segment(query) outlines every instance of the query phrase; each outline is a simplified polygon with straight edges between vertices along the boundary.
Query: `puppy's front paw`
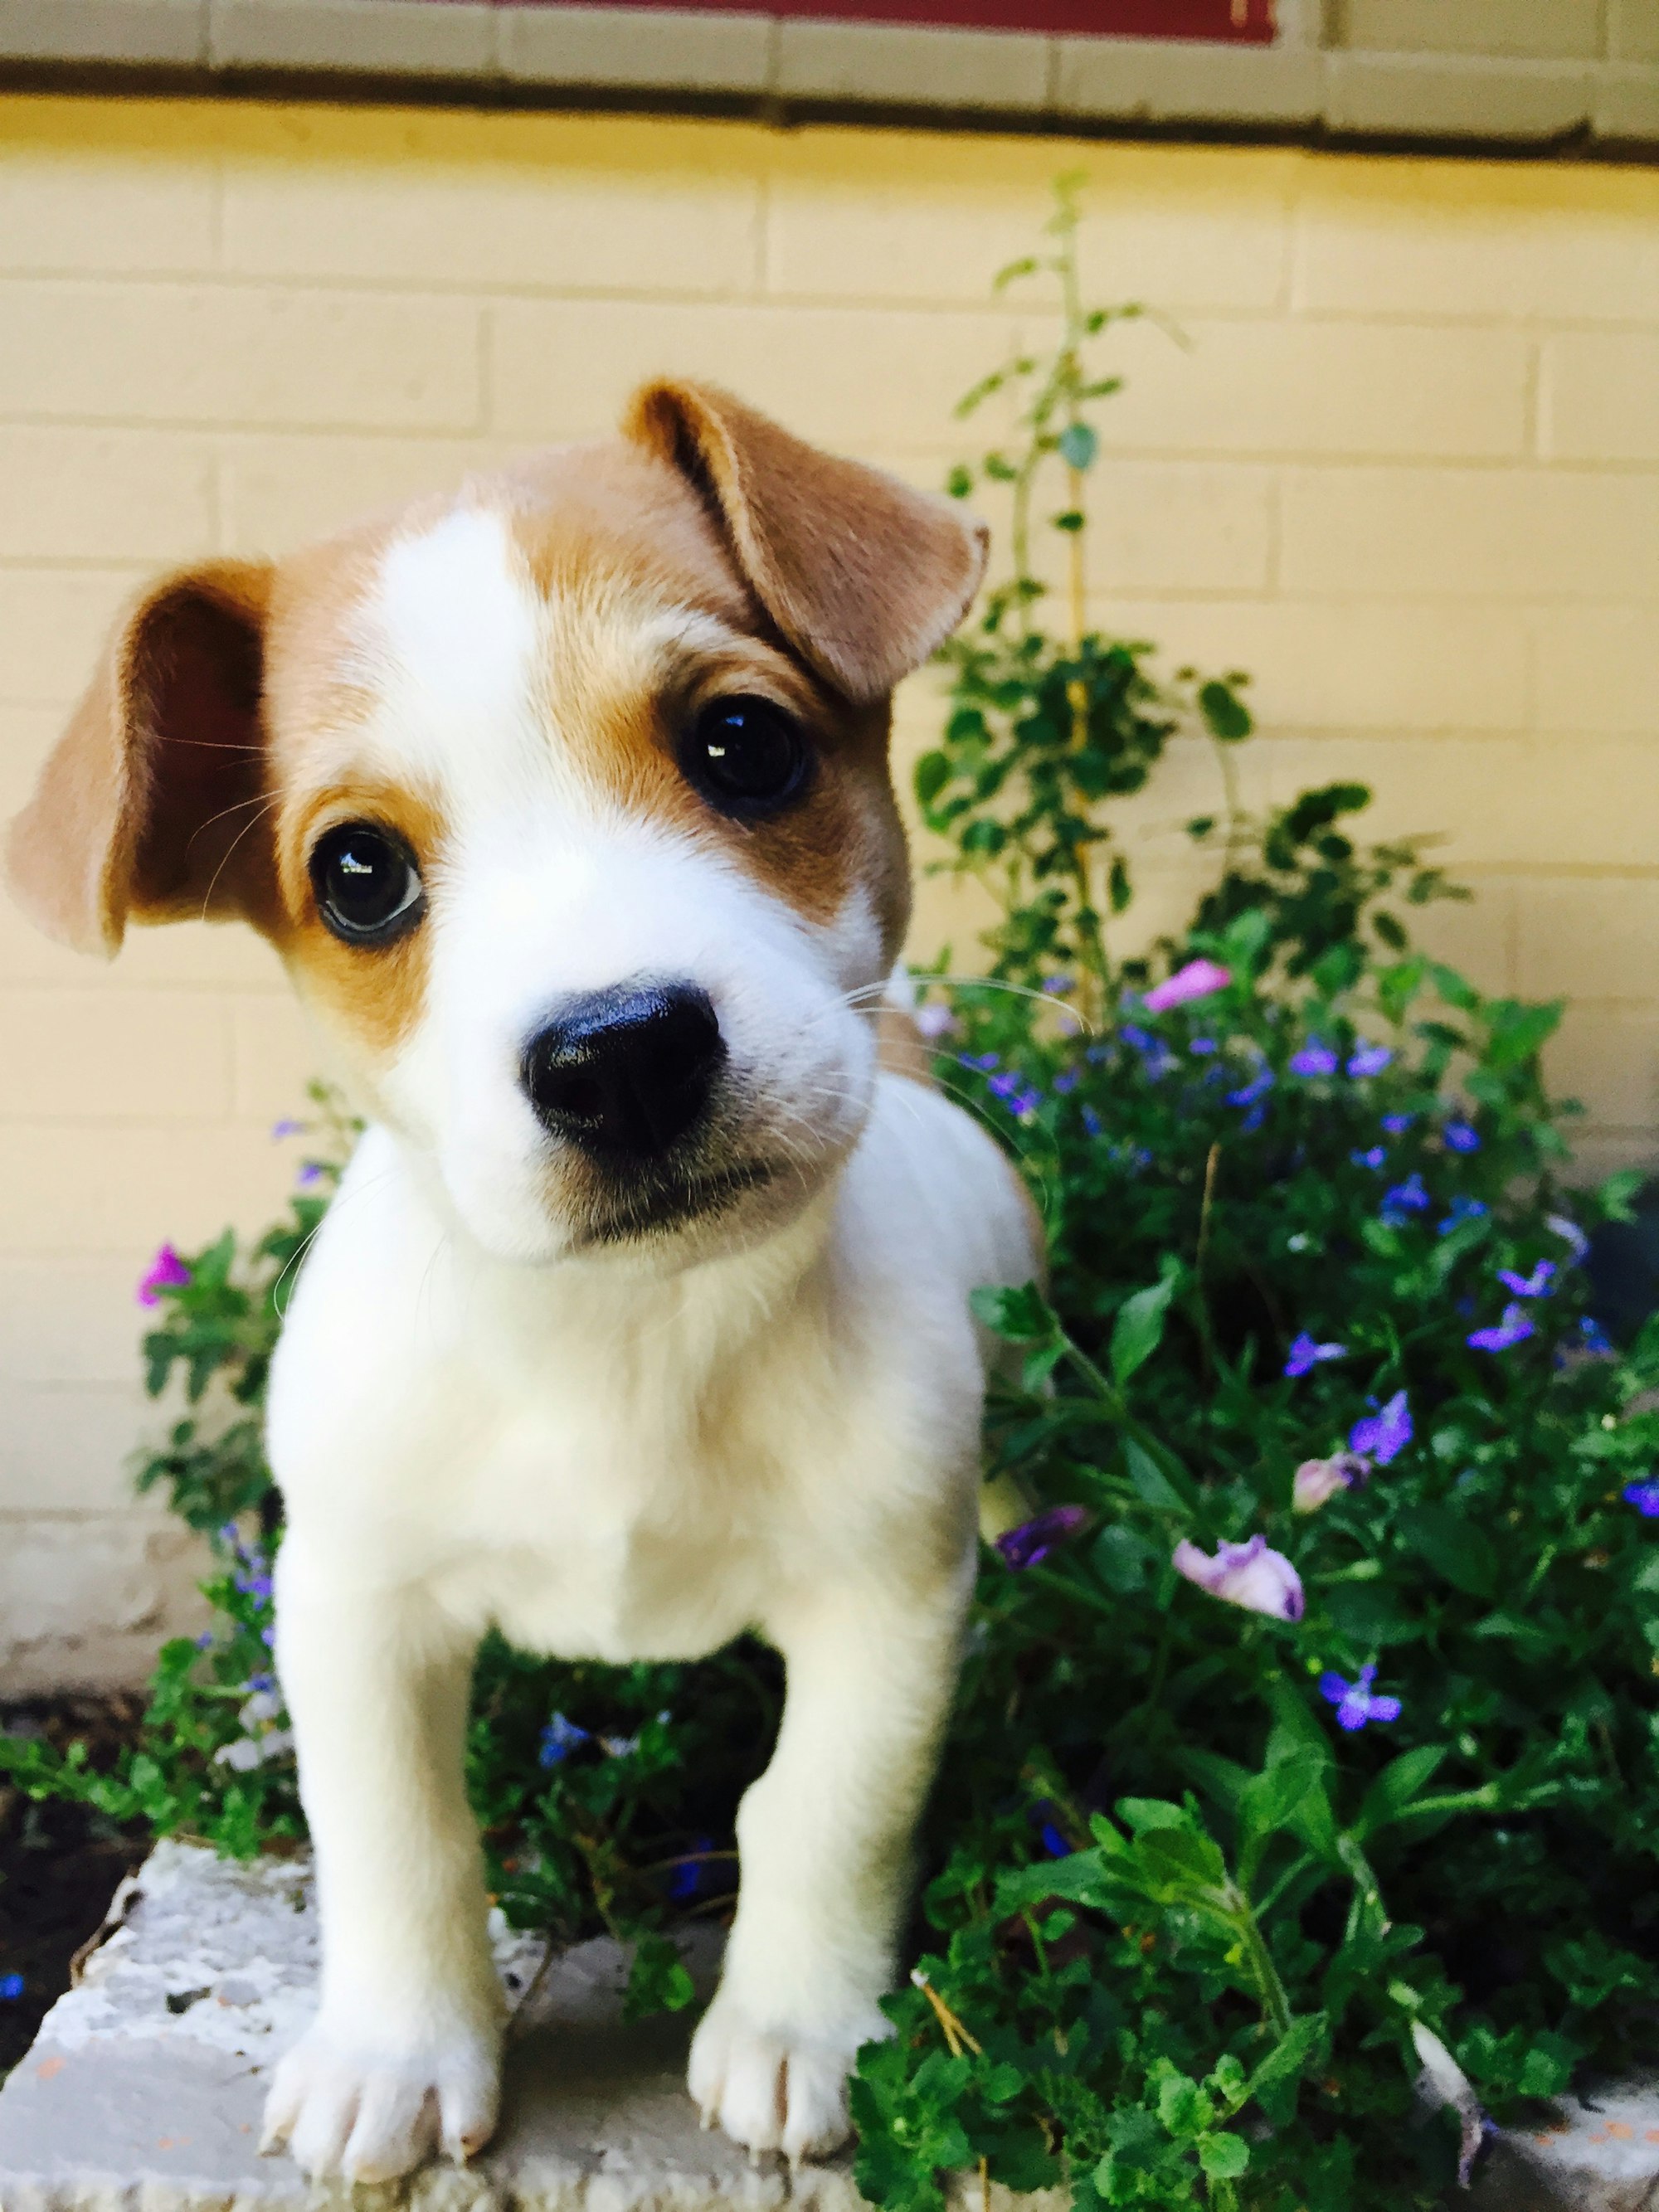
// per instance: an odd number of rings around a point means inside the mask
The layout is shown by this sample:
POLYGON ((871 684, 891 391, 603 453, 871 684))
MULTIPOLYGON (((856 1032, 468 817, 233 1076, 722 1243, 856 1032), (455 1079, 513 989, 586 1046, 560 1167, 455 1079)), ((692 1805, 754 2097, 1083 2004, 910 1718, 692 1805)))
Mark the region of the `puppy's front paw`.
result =
POLYGON ((876 2008, 843 2022, 782 2026, 763 2022, 722 1993, 714 1999, 696 2033, 690 2052, 688 2084, 707 2126, 717 2125, 750 2153, 779 2150, 793 2163, 834 2152, 851 2134, 845 2085, 860 2045, 891 2033, 889 2024, 876 2008))
POLYGON ((459 2164, 482 2148, 495 2129, 499 2094, 499 2047, 493 2034, 463 2030, 412 2051, 384 2049, 337 2034, 319 2021, 281 2062, 266 2104, 261 2151, 270 2154, 285 2146, 313 2181, 338 2173, 350 2183, 388 2181, 406 2173, 438 2149, 459 2164))

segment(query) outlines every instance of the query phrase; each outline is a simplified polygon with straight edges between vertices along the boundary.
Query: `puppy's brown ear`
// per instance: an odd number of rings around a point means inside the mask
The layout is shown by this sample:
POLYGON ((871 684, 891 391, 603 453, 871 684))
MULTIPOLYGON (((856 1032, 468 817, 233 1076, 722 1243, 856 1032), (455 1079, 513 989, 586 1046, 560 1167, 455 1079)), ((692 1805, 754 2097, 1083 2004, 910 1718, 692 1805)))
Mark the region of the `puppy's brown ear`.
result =
POLYGON ((94 679, 46 763, 32 800, 9 827, 5 869, 13 893, 41 928, 78 950, 114 953, 130 915, 143 921, 263 911, 270 895, 270 847, 259 818, 264 784, 261 728, 264 632, 273 572, 264 564, 222 560, 203 565, 154 586, 118 626, 94 679))
POLYGON ((636 393, 623 420, 624 434, 676 465, 709 503, 744 576, 774 623, 802 656, 854 702, 874 702, 921 664, 960 620, 979 585, 988 538, 984 526, 943 498, 916 491, 878 470, 818 452, 715 386, 660 381, 636 393))

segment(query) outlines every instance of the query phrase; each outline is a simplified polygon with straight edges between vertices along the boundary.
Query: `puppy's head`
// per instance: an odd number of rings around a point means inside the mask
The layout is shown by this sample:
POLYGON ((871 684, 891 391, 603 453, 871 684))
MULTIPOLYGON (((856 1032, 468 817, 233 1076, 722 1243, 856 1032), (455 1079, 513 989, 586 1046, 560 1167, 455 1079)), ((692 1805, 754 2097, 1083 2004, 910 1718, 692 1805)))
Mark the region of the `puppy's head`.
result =
POLYGON ((753 1235, 799 1209, 857 1139, 873 1080, 875 999, 908 920, 908 875, 886 763, 890 692, 958 620, 980 578, 983 533, 951 507, 861 465, 819 454, 718 391, 665 383, 638 394, 617 441, 568 448, 277 565, 214 562, 166 580, 125 620, 9 843, 13 888, 45 927, 80 947, 114 951, 127 921, 240 915, 270 938, 347 1054, 368 1103, 423 1157, 472 1234, 499 1255, 538 1261, 616 1246, 684 1257, 753 1235))

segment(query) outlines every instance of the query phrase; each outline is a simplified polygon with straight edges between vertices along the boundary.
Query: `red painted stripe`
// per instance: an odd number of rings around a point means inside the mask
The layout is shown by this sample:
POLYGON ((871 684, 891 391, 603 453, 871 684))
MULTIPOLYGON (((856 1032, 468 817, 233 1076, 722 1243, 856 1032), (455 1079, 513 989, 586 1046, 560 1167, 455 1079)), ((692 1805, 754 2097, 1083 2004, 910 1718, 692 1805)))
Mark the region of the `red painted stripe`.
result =
POLYGON ((496 0, 496 4, 567 4, 599 8, 614 4, 724 14, 775 15, 800 19, 1026 31, 1042 34, 1112 36, 1254 44, 1270 43, 1274 36, 1273 0, 496 0))

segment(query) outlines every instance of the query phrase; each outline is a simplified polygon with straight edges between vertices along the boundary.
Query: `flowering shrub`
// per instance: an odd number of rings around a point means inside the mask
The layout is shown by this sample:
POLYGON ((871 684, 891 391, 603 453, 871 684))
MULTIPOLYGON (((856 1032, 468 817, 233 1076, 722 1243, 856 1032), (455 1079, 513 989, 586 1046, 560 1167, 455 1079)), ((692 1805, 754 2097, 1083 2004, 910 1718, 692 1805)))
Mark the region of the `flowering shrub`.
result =
MULTIPOLYGON (((921 979, 940 1079, 1019 1160, 1049 1225, 1050 1282, 980 1298, 1008 1358, 988 1418, 988 1528, 963 1680, 927 1829, 913 1973, 853 2084, 862 2187, 896 2212, 936 2212, 950 2168, 1026 2188, 1064 2182, 1079 2204, 1358 2212, 1437 2205, 1477 2156, 1484 2129, 1591 2068, 1651 2060, 1659 2039, 1659 1796, 1653 1689, 1659 1661, 1659 1328, 1616 1354, 1586 1305, 1588 1231, 1626 1208, 1628 1185, 1566 1186, 1565 1109, 1545 1094, 1537 1060, 1558 1011, 1486 996, 1413 946, 1413 911, 1450 890, 1410 847, 1357 842, 1364 790, 1339 784, 1254 823, 1232 798, 1231 750, 1250 734, 1238 678, 1156 679, 1148 647, 1102 639, 1085 624, 1085 489, 1099 447, 1088 412, 1111 386, 1088 358, 1113 318, 1079 303, 1068 200, 1042 255, 1009 276, 1059 279, 1060 343, 976 386, 970 407, 1012 395, 1016 438, 954 484, 1011 488, 1016 569, 948 654, 953 689, 942 743, 919 764, 917 795, 953 866, 988 880, 1000 907, 981 980, 921 979), (1143 962, 1113 958, 1107 933, 1133 893, 1105 801, 1143 785, 1177 730, 1215 744, 1224 805, 1190 830, 1213 871, 1190 928, 1143 962), (1034 512, 1054 477, 1070 618, 1052 635, 1030 554, 1034 512)), ((563 1937, 605 1927, 635 1942, 635 2005, 689 2001, 669 1929, 730 1901, 735 1801, 769 1753, 781 1685, 769 1655, 743 1644, 699 1668, 535 1662, 492 1643, 478 1664, 469 1769, 495 1892, 510 1918, 563 1937)), ((256 1417, 283 1283, 322 1211, 347 1129, 336 1117, 289 1222, 243 1257, 232 1239, 151 1269, 150 1387, 182 1377, 191 1410, 140 1468, 218 1548, 214 1635, 164 1650, 143 1746, 112 1773, 27 1743, 0 1744, 13 1779, 246 1853, 301 1832, 280 1692, 269 1678, 269 1554, 279 1534, 256 1417)))

